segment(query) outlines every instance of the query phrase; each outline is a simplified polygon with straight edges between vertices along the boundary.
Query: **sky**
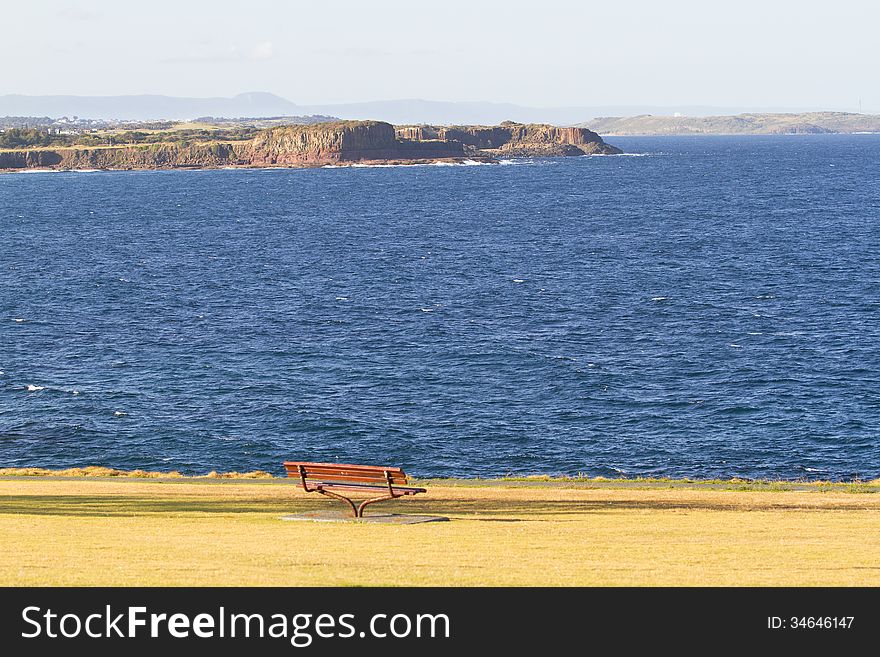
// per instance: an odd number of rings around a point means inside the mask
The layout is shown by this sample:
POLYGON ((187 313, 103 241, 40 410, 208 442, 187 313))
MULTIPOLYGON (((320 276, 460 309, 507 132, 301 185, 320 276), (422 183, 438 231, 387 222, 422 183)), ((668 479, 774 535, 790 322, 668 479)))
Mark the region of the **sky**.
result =
POLYGON ((600 2, 569 0, 439 0, 335 0, 328 2, 289 0, 152 0, 148 2, 109 0, 3 0, 3 57, 0 63, 0 94, 24 94, 228 96, 250 91, 270 91, 301 105, 415 98, 435 100, 508 102, 538 107, 617 105, 703 105, 723 107, 860 110, 880 112, 880 3, 875 0, 797 1, 604 0, 600 2))

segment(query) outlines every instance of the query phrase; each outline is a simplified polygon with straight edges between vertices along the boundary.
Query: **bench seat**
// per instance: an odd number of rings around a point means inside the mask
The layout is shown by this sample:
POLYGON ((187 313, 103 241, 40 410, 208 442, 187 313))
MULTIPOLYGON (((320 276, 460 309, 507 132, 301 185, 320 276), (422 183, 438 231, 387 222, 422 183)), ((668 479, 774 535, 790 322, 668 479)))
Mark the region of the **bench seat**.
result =
MULTIPOLYGON (((380 491, 387 490, 387 487, 364 484, 350 483, 352 484, 343 484, 332 482, 318 482, 310 481, 309 485, 316 489, 337 489, 357 491, 380 491)), ((394 486, 393 490, 404 495, 411 495, 428 492, 423 488, 394 486)))

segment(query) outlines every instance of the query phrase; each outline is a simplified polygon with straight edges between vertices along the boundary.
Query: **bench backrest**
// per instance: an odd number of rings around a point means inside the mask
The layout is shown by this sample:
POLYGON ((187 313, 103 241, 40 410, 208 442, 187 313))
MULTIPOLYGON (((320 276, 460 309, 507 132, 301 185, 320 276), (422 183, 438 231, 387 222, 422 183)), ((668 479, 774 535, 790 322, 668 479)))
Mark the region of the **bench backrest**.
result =
POLYGON ((348 482, 368 484, 387 484, 386 473, 393 484, 402 485, 407 484, 407 477, 401 468, 395 467, 343 464, 304 462, 284 462, 284 463, 288 476, 328 482, 348 482))

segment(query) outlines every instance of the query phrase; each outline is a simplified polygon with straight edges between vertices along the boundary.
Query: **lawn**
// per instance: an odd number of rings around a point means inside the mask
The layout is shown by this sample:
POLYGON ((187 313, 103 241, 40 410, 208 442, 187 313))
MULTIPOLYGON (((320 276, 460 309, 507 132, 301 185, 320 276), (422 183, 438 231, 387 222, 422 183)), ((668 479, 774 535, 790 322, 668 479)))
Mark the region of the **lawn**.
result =
POLYGON ((880 585, 880 486, 761 486, 650 482, 425 482, 429 494, 370 507, 367 513, 397 512, 446 515, 452 522, 403 525, 348 523, 283 522, 280 515, 343 506, 318 495, 307 495, 287 480, 193 480, 15 477, 0 480, 0 585, 801 585, 880 585))

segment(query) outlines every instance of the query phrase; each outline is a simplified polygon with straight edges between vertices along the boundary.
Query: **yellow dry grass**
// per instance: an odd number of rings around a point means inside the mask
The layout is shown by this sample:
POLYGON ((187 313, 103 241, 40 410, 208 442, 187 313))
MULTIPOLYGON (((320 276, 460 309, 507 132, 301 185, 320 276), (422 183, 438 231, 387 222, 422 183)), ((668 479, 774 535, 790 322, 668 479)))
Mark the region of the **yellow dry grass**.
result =
POLYGON ((723 490, 697 485, 676 488, 499 482, 469 485, 429 484, 427 495, 377 506, 376 511, 443 514, 453 521, 406 526, 358 523, 282 522, 278 517, 291 512, 342 507, 327 499, 298 491, 291 482, 234 480, 74 479, 30 477, 0 480, 0 585, 721 585, 880 585, 880 494, 821 489, 773 491, 723 490))
MULTIPOLYGON (((170 472, 135 470, 122 470, 99 466, 87 466, 55 470, 39 468, 0 468, 0 477, 85 477, 116 478, 179 479, 185 476, 175 470, 170 472)), ((252 479, 270 479, 274 476, 264 471, 253 471, 244 473, 232 472, 219 473, 214 470, 206 474, 193 478, 252 479)))

